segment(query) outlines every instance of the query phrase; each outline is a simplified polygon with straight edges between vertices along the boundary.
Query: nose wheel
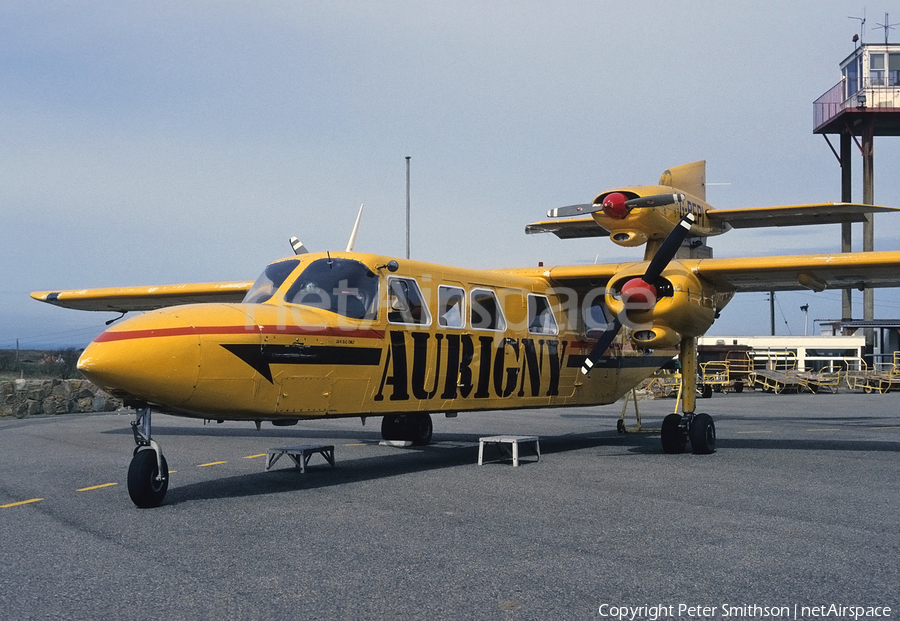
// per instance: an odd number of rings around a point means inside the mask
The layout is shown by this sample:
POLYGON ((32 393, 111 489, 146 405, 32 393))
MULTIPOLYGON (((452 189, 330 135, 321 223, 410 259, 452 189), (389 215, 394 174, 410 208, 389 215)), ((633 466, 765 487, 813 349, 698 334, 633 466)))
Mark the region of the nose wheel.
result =
POLYGON ((134 504, 140 508, 151 508, 159 506, 162 502, 168 487, 168 465, 159 445, 151 437, 151 409, 145 406, 137 410, 135 420, 131 423, 136 445, 128 473, 127 484, 129 495, 134 504))

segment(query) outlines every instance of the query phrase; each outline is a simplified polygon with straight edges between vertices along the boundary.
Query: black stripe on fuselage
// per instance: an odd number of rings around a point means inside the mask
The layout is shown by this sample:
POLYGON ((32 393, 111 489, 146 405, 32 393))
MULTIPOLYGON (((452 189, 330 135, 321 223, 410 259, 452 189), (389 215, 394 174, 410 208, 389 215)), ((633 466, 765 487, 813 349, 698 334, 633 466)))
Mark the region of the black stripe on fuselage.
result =
MULTIPOLYGON (((596 361, 592 368, 614 368, 619 369, 624 368, 647 367, 661 367, 669 362, 673 358, 670 356, 625 356, 621 357, 605 357, 596 361)), ((580 368, 587 357, 586 355, 573 355, 568 356, 566 366, 570 368, 580 368)))

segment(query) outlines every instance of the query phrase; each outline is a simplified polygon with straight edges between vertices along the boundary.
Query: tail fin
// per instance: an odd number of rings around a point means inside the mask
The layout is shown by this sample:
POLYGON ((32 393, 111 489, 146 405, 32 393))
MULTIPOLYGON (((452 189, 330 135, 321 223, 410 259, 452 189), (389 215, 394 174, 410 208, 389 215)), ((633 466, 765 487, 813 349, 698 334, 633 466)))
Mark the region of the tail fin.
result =
POLYGON ((659 181, 659 185, 672 187, 694 196, 704 201, 706 200, 706 160, 701 160, 695 162, 670 168, 664 171, 661 176, 659 181))

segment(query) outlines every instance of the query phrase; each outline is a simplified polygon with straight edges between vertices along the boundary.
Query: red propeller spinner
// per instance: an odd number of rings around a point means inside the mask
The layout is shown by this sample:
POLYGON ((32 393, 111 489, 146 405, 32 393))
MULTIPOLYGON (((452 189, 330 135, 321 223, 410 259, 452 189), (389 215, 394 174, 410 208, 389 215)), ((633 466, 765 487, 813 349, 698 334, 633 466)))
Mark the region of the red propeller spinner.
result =
POLYGON ((618 219, 622 219, 630 212, 631 208, 626 205, 627 198, 624 194, 617 192, 613 192, 606 196, 602 202, 602 209, 605 215, 611 218, 618 219))

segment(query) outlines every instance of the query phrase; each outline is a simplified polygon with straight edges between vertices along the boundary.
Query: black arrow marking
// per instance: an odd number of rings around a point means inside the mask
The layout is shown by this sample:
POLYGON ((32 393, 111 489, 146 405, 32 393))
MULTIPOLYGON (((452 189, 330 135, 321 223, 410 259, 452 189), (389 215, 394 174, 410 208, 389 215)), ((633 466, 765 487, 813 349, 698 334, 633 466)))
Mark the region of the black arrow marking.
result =
POLYGON ((358 347, 322 346, 295 344, 287 345, 223 344, 224 348, 242 360, 270 382, 274 384, 271 369, 271 364, 304 365, 355 365, 374 366, 380 363, 381 348, 358 347))

